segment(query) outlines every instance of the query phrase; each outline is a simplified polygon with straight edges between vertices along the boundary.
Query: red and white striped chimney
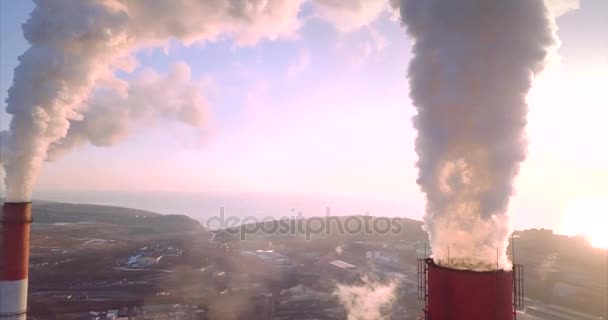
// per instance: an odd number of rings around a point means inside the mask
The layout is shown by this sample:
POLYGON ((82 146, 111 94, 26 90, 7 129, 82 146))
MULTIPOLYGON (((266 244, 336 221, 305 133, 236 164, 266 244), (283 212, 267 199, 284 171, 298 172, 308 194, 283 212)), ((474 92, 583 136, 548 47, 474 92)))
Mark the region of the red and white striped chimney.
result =
POLYGON ((0 320, 17 319, 22 320, 26 320, 28 281, 29 251, 29 237, 31 218, 31 202, 24 202, 12 203, 8 202, 3 205, 2 224, 2 230, 0 246, 0 320))

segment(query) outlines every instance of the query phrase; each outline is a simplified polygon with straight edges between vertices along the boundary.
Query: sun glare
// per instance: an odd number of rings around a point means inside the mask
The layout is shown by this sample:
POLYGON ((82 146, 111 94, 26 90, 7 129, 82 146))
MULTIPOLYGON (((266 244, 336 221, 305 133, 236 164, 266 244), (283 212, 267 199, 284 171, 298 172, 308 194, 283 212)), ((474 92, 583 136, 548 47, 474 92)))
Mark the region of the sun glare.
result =
POLYGON ((608 198, 600 198, 596 199, 582 199, 571 202, 568 206, 563 217, 560 228, 559 233, 573 236, 576 235, 582 235, 588 238, 592 246, 598 248, 604 248, 608 249, 608 198))

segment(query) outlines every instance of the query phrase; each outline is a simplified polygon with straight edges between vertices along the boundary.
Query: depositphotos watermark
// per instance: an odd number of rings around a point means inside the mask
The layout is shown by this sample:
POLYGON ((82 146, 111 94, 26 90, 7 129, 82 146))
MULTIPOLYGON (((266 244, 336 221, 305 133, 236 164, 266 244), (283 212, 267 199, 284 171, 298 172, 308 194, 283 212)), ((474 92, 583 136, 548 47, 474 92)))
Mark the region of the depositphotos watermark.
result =
POLYGON ((397 235, 401 234, 403 227, 401 219, 397 217, 392 218, 386 217, 371 217, 367 211, 364 215, 346 216, 331 216, 331 209, 327 206, 324 216, 312 216, 307 218, 299 211, 290 216, 283 216, 279 218, 270 216, 260 217, 252 216, 240 217, 227 215, 223 207, 221 207, 217 216, 208 217, 205 226, 208 230, 215 232, 221 232, 226 235, 243 240, 253 237, 281 235, 302 236, 308 241, 315 237, 322 237, 328 235, 350 236, 355 235, 397 235))

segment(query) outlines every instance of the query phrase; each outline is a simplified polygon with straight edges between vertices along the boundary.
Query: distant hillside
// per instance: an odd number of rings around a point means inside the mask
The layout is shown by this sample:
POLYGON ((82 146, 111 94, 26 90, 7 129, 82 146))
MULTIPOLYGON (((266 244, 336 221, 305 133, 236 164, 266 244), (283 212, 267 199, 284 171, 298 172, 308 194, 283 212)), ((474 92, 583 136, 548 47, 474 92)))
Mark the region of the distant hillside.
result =
POLYGON ((309 218, 298 222, 298 220, 278 220, 248 224, 236 227, 228 228, 228 234, 270 235, 276 236, 293 235, 306 235, 308 227, 310 234, 319 236, 328 237, 346 236, 356 238, 360 240, 377 240, 383 238, 391 238, 407 240, 420 240, 425 241, 428 235, 422 230, 423 221, 406 218, 390 218, 384 217, 362 216, 356 216, 340 216, 316 218, 309 218), (385 224, 390 221, 390 225, 385 224))
POLYGON ((63 203, 44 201, 34 201, 32 205, 32 214, 34 222, 43 224, 64 223, 103 223, 121 225, 143 232, 161 230, 167 232, 181 230, 190 230, 203 228, 198 221, 183 215, 165 215, 143 210, 112 206, 84 204, 63 203))
POLYGON ((83 204, 59 203, 45 203, 33 202, 33 214, 35 222, 40 223, 63 223, 94 222, 117 223, 128 224, 137 223, 144 219, 153 218, 157 218, 161 216, 160 214, 142 210, 111 206, 83 204))

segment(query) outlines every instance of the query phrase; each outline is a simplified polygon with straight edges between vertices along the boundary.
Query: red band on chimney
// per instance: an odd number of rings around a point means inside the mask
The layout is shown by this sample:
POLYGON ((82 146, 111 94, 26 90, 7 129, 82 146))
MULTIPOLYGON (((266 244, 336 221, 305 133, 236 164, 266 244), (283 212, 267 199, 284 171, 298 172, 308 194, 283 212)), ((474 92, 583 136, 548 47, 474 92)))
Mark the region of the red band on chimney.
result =
POLYGON ((31 218, 31 203, 5 203, 3 207, 2 224, 3 229, 0 256, 0 262, 3 266, 0 269, 0 281, 7 281, 22 280, 28 278, 29 252, 29 237, 31 218))
POLYGON ((427 259, 427 281, 428 286, 427 311, 428 318, 434 320, 468 320, 477 319, 514 320, 513 299, 513 272, 503 270, 479 272, 467 270, 457 270, 444 267, 435 264, 432 259, 427 259))

